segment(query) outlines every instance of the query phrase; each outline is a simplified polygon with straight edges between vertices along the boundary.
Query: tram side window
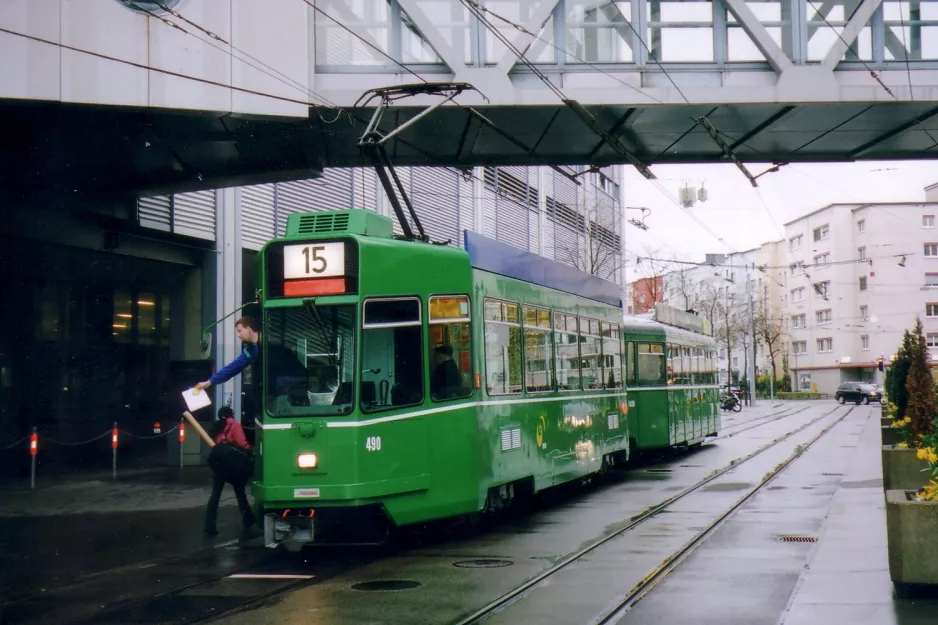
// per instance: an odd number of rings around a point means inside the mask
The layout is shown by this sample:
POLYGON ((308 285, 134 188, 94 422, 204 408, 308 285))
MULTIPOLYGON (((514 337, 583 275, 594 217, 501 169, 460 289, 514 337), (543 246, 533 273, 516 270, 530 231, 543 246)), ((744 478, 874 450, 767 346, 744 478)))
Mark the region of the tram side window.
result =
POLYGON ((563 391, 580 389, 580 363, 576 316, 554 312, 554 341, 556 348, 556 369, 557 389, 563 391))
POLYGON ((667 384, 672 385, 681 385, 683 372, 680 354, 681 347, 671 344, 667 344, 668 362, 668 371, 667 384))
POLYGON ((361 402, 363 411, 372 412, 398 407, 422 403, 424 397, 422 356, 423 348, 419 298, 387 298, 365 300, 363 316, 361 402))
POLYGON ((602 343, 604 387, 608 389, 622 387, 621 368, 621 346, 619 330, 617 326, 606 323, 601 324, 602 343))
POLYGON ((628 341, 626 348, 626 373, 625 373, 627 385, 634 385, 636 382, 635 357, 635 342, 628 341))
POLYGON ((552 390, 553 358, 551 335, 550 310, 527 306, 523 306, 524 317, 525 375, 525 387, 527 392, 543 392, 552 390))
POLYGON ((602 341, 599 321, 581 317, 579 321, 580 335, 580 355, 583 389, 597 389, 603 387, 601 356, 601 345, 602 341))
POLYGON ((638 385, 649 386, 662 385, 666 383, 666 363, 664 350, 665 345, 657 343, 638 343, 637 364, 637 379, 638 385))
POLYGON ((431 397, 435 402, 468 397, 472 392, 472 372, 469 298, 465 296, 434 296, 429 298, 429 360, 433 367, 430 379, 430 389, 431 397))
POLYGON ((520 323, 520 308, 519 304, 486 299, 484 303, 484 314, 485 320, 484 331, 485 339, 486 383, 487 392, 491 395, 520 393, 522 386, 522 331, 520 323))

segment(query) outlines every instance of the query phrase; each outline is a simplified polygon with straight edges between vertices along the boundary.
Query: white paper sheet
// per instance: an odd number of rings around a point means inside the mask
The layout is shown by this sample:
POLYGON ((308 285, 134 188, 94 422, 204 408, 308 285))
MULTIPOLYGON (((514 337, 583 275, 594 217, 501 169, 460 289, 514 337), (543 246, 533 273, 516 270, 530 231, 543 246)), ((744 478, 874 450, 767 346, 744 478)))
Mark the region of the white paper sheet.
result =
POLYGON ((182 392, 182 395, 190 412, 195 412, 200 409, 211 405, 211 400, 208 392, 204 390, 198 391, 193 387, 182 392))

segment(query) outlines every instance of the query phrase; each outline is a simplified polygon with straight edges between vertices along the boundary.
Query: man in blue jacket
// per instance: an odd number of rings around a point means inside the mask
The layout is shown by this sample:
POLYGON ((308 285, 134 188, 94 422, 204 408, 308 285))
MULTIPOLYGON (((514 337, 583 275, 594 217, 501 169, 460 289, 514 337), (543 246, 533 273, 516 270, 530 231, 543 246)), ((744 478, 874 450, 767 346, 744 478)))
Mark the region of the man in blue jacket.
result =
POLYGON ((241 372, 250 365, 260 361, 260 332, 254 319, 248 316, 243 316, 236 320, 235 327, 238 339, 247 344, 237 358, 213 375, 207 381, 196 383, 195 388, 199 390, 204 390, 212 386, 226 382, 241 372))
MULTIPOLYGON (((307 403, 305 390, 308 386, 308 372, 292 351, 280 344, 267 344, 270 361, 268 368, 268 393, 273 396, 300 392, 307 403)), ((235 322, 237 336, 246 346, 238 357, 213 375, 208 380, 195 385, 196 389, 203 390, 215 385, 225 383, 251 365, 260 363, 262 353, 260 344, 261 334, 256 321, 251 316, 243 316, 235 322)), ((261 371, 255 371, 253 378, 257 391, 256 396, 259 400, 260 379, 261 371)))

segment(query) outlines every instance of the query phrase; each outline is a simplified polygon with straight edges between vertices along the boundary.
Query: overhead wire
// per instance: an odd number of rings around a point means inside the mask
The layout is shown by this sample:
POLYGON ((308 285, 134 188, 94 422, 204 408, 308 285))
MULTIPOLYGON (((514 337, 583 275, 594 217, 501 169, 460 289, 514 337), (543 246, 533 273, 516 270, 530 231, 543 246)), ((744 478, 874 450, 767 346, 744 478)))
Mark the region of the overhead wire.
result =
MULTIPOLYGON (((141 6, 140 10, 167 26, 180 31, 226 54, 234 60, 238 61, 320 102, 318 105, 311 103, 314 108, 321 106, 332 109, 337 111, 336 118, 330 121, 325 119, 317 110, 317 114, 324 123, 334 123, 345 112, 334 103, 264 62, 231 43, 212 31, 189 19, 177 11, 160 2, 155 2, 156 6, 208 36, 209 41, 188 30, 164 16, 141 6), (234 53, 235 52, 246 58, 237 58, 234 53), (215 41, 219 42, 224 45, 218 45, 215 41)), ((352 123, 351 115, 348 122, 352 123)))

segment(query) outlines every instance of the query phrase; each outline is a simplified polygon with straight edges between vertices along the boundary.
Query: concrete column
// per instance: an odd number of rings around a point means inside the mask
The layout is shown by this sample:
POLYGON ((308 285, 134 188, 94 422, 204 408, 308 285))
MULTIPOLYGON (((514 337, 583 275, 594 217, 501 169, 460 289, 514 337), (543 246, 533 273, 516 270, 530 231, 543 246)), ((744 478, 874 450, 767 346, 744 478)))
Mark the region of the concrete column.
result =
MULTIPOLYGON (((242 305, 242 249, 241 226, 241 188, 225 188, 216 191, 216 238, 218 251, 214 275, 215 297, 215 320, 228 315, 242 305)), ((220 369, 238 356, 242 347, 235 334, 234 320, 240 315, 236 314, 215 327, 213 332, 216 369, 220 369)), ((230 404, 238 421, 241 417, 241 394, 242 382, 240 374, 228 382, 215 388, 214 405, 215 409, 222 405, 230 404)))

